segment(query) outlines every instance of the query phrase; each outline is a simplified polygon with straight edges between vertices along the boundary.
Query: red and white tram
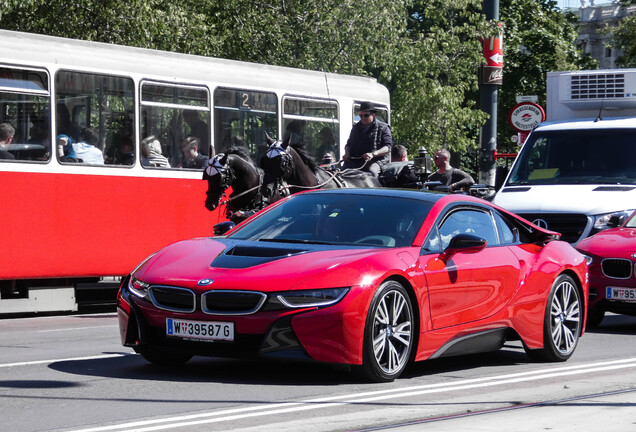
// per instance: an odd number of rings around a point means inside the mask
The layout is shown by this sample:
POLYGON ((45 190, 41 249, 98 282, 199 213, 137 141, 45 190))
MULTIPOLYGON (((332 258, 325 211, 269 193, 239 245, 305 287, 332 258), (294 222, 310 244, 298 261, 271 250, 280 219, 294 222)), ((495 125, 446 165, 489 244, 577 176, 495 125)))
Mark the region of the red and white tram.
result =
POLYGON ((0 183, 1 187, 0 236, 0 314, 69 310, 77 310, 78 288, 112 285, 148 255, 170 243, 186 238, 211 235, 214 223, 224 220, 224 208, 210 213, 204 206, 206 183, 201 180, 201 168, 192 167, 181 146, 186 137, 197 137, 199 159, 226 150, 232 143, 243 142, 256 158, 267 147, 266 135, 276 137, 295 132, 316 155, 330 147, 339 157, 353 123, 357 120, 356 107, 365 99, 387 108, 378 114, 388 120, 389 92, 374 79, 271 66, 0 30, 0 126, 0 183), (12 139, 2 139, 2 130, 13 130, 12 139))

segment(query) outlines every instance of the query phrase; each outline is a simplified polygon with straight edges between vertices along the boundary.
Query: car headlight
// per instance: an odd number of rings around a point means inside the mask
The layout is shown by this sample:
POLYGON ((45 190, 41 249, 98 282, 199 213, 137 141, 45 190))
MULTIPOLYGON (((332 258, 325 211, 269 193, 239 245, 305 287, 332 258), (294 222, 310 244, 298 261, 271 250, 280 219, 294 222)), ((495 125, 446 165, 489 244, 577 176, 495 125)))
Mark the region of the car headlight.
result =
POLYGON ((622 224, 634 211, 634 209, 630 209, 617 212, 609 213, 597 216, 596 217, 594 225, 594 230, 599 231, 618 226, 622 224))
POLYGON ((277 299, 285 306, 289 308, 319 307, 332 305, 340 301, 347 293, 350 288, 330 288, 328 289, 324 289, 297 291, 283 293, 277 295, 277 299))
POLYGON ((585 260, 587 265, 589 266, 591 265, 593 261, 593 257, 590 256, 586 254, 579 251, 583 256, 585 260))
POLYGON ((149 296, 149 292, 150 284, 145 283, 138 279, 131 277, 129 278, 128 287, 129 291, 134 295, 138 297, 146 300, 150 300, 149 296))

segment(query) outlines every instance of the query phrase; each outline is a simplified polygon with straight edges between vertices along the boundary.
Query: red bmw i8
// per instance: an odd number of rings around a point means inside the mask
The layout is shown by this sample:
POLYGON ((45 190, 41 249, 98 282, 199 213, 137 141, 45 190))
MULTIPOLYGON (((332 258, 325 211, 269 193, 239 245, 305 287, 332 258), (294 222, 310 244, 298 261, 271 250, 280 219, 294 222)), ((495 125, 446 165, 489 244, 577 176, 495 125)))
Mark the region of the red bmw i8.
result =
POLYGON ((117 304, 122 343, 153 363, 181 364, 195 355, 231 357, 247 356, 294 359, 351 365, 373 382, 391 381, 399 376, 410 361, 497 350, 508 340, 520 339, 529 356, 546 361, 565 361, 572 355, 584 330, 588 295, 587 266, 583 256, 553 232, 542 229, 486 201, 465 195, 450 195, 410 190, 372 189, 339 189, 303 192, 278 202, 221 236, 186 240, 167 246, 142 262, 121 284, 117 304))

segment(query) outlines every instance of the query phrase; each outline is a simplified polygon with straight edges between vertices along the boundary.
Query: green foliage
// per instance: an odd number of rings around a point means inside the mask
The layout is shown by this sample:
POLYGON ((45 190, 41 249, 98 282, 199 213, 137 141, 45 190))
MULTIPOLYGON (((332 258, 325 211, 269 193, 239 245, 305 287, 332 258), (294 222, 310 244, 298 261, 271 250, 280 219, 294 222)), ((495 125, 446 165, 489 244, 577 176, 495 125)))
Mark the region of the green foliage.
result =
MULTIPOLYGON (((617 25, 605 29, 607 33, 611 33, 612 35, 611 41, 614 48, 617 49, 622 50, 622 54, 618 57, 616 62, 619 67, 636 67, 636 14, 632 14, 627 16, 617 23, 617 25)), ((636 4, 636 0, 622 0, 621 5, 625 7, 636 4)))
POLYGON ((424 146, 431 154, 443 146, 454 152, 462 152, 476 145, 480 127, 487 117, 477 106, 478 94, 477 70, 483 59, 478 37, 486 30, 486 23, 481 13, 479 0, 434 0, 414 2, 409 11, 409 28, 398 48, 391 85, 393 106, 393 118, 396 139, 406 145, 410 154, 415 154, 420 146, 424 146))
POLYGON ((498 151, 503 152, 514 152, 518 147, 510 141, 510 137, 516 133, 508 123, 509 112, 516 104, 515 97, 523 95, 537 95, 539 99, 538 103, 545 108, 546 96, 546 77, 548 71, 594 69, 598 66, 589 56, 583 55, 581 49, 576 44, 578 33, 578 19, 571 13, 564 13, 556 7, 556 0, 500 0, 500 15, 505 30, 504 45, 504 84, 499 91, 498 106, 498 151))

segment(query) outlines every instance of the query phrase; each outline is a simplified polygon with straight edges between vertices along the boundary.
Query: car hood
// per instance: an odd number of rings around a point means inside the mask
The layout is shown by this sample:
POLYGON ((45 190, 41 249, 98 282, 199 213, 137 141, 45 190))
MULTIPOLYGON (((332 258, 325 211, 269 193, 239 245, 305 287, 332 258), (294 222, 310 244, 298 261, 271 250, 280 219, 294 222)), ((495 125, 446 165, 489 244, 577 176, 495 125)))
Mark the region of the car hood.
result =
POLYGON ((544 185, 506 186, 496 194, 493 203, 515 213, 531 213, 552 212, 583 213, 589 215, 595 215, 624 210, 626 203, 636 201, 636 187, 629 185, 621 186, 592 184, 594 185, 544 185))
POLYGON ((583 240, 578 243, 577 247, 580 251, 602 256, 607 252, 612 252, 612 255, 616 255, 616 252, 625 252, 625 254, 630 255, 636 252, 636 228, 613 228, 596 234, 583 240))
POLYGON ((162 249, 135 272, 133 276, 151 284, 160 284, 173 285, 197 289, 198 282, 206 279, 214 281, 204 289, 252 289, 262 291, 279 291, 291 289, 302 289, 301 285, 311 279, 313 288, 334 287, 334 281, 338 281, 339 286, 349 286, 357 284, 368 270, 376 272, 367 261, 369 256, 386 253, 395 254, 395 249, 359 247, 351 247, 243 241, 220 238, 202 238, 179 242, 162 249))

